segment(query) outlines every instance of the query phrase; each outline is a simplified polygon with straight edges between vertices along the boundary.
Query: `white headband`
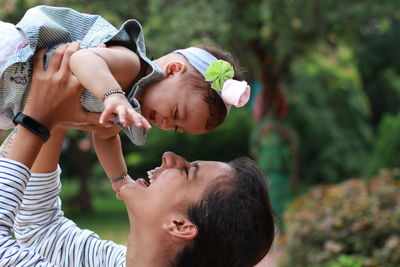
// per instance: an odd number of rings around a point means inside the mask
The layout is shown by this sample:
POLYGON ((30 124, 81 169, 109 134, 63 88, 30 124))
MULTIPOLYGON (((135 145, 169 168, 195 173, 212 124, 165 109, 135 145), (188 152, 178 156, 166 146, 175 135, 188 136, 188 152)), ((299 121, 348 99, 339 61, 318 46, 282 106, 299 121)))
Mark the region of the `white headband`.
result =
POLYGON ((182 54, 189 62, 195 69, 201 73, 203 77, 205 77, 205 73, 208 68, 212 62, 217 61, 218 59, 210 53, 202 49, 195 47, 189 47, 189 48, 177 50, 173 51, 176 53, 182 54))

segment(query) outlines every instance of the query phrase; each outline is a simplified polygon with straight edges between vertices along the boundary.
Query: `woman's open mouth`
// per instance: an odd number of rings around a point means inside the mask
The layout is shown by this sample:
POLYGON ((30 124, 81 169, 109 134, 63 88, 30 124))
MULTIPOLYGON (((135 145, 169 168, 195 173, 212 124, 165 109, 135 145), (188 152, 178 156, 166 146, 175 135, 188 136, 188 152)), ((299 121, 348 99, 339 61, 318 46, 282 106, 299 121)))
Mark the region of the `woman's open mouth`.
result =
POLYGON ((143 187, 149 187, 150 185, 150 183, 145 180, 146 179, 140 178, 136 180, 136 183, 143 187))

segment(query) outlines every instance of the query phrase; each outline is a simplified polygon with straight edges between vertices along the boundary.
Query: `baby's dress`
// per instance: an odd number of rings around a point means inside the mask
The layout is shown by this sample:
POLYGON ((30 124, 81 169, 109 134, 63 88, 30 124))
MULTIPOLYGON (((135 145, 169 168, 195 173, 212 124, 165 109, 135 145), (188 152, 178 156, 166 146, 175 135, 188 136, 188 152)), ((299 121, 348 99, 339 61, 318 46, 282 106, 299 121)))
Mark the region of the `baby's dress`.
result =
MULTIPOLYGON (((140 113, 140 105, 134 97, 139 94, 150 84, 162 79, 162 70, 147 57, 146 53, 142 28, 139 22, 133 19, 126 21, 118 30, 99 15, 92 15, 80 13, 72 9, 46 6, 38 6, 28 10, 16 27, 25 35, 27 45, 19 49, 10 57, 4 65, 4 70, 0 79, 0 113, 10 121, 16 114, 22 110, 27 98, 32 78, 32 57, 36 51, 44 47, 49 47, 46 57, 46 67, 49 62, 51 55, 60 44, 81 40, 80 49, 96 47, 103 43, 108 44, 123 45, 136 53, 144 64, 148 64, 152 71, 149 75, 140 78, 132 87, 127 97, 136 110, 140 113)), ((105 109, 102 102, 85 89, 81 97, 81 104, 87 111, 100 113, 105 109)), ((120 127, 134 144, 140 145, 145 143, 147 131, 143 128, 137 128, 133 125, 124 128, 118 121, 114 122, 120 127)))

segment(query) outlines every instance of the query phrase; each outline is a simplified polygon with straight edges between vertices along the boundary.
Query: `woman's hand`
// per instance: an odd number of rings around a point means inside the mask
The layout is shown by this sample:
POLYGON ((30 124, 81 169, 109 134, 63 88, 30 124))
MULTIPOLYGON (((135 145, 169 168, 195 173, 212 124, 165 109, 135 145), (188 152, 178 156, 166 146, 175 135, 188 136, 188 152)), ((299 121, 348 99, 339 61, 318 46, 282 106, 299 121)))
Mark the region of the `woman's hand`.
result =
POLYGON ((80 124, 65 122, 58 124, 56 128, 60 128, 65 130, 68 129, 73 129, 77 130, 88 131, 96 133, 101 139, 107 139, 112 137, 118 134, 121 130, 118 126, 112 123, 109 125, 105 126, 101 125, 96 121, 97 124, 80 124))
POLYGON ((59 122, 71 121, 82 122, 97 123, 98 119, 98 114, 86 112, 82 109, 80 102, 80 96, 83 89, 76 77, 71 73, 69 65, 69 60, 72 54, 78 50, 79 46, 79 42, 70 43, 59 46, 55 51, 52 56, 47 70, 44 69, 43 58, 47 50, 43 49, 37 52, 34 59, 34 67, 32 83, 27 103, 24 109, 24 113, 33 117, 50 129, 59 122))

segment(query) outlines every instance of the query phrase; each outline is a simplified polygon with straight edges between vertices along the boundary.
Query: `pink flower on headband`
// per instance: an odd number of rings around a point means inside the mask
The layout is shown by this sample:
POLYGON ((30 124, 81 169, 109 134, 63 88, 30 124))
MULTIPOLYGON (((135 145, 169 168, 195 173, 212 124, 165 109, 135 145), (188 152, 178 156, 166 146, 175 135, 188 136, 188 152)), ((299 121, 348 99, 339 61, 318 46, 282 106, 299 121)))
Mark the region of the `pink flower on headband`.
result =
POLYGON ((246 81, 240 81, 232 79, 228 79, 230 80, 225 81, 222 88, 221 95, 222 99, 225 103, 233 105, 237 107, 241 107, 245 105, 248 101, 250 97, 250 87, 247 83, 246 81))

